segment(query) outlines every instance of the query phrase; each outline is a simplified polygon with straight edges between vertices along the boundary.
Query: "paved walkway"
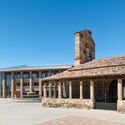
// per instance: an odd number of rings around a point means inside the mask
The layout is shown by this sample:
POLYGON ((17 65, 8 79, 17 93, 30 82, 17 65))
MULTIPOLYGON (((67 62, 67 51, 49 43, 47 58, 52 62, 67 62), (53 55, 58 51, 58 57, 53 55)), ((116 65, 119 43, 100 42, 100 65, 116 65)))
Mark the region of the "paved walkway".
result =
POLYGON ((52 120, 44 123, 38 124, 41 125, 124 125, 124 124, 116 122, 110 122, 102 120, 100 120, 92 118, 87 118, 79 116, 70 116, 62 118, 54 120, 52 120))
POLYGON ((42 108, 41 103, 18 103, 12 103, 8 101, 1 101, 0 99, 0 125, 43 125, 67 125, 71 124, 68 122, 71 121, 73 122, 72 125, 80 125, 84 123, 88 123, 83 125, 89 125, 91 122, 91 125, 116 125, 125 124, 125 114, 120 114, 115 111, 97 110, 90 110, 72 109, 62 109, 46 108, 42 108), (79 123, 76 122, 78 121, 79 123), (115 124, 118 123, 120 124, 115 124))

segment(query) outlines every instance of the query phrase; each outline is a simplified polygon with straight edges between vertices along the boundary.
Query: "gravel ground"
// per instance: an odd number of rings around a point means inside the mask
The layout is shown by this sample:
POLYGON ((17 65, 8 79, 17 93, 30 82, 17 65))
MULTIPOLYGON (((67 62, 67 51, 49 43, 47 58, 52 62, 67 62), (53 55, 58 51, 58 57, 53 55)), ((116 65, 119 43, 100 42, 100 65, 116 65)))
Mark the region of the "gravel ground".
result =
MULTIPOLYGON (((72 125, 80 125, 84 123, 85 121, 86 125, 89 125, 90 122, 87 123, 87 121, 90 121, 95 120, 95 123, 97 123, 100 125, 106 125, 102 123, 109 122, 111 123, 107 125, 121 125, 115 123, 121 123, 125 124, 125 114, 120 114, 115 111, 98 110, 94 110, 70 109, 62 109, 56 108, 58 109, 52 108, 43 108, 41 104, 42 103, 12 103, 8 101, 4 102, 6 101, 2 102, 0 99, 0 125, 41 125, 39 124, 48 125, 62 125, 61 122, 62 121, 66 121, 62 124, 64 125, 68 125, 70 124, 69 121, 74 121, 72 125), (76 122, 79 121, 79 124, 76 122), (52 123, 55 122, 55 124, 52 123), (60 124, 59 122, 60 120, 60 124), (113 124, 114 123, 116 124, 113 124)), ((91 124, 91 125, 95 125, 96 124, 91 124)))

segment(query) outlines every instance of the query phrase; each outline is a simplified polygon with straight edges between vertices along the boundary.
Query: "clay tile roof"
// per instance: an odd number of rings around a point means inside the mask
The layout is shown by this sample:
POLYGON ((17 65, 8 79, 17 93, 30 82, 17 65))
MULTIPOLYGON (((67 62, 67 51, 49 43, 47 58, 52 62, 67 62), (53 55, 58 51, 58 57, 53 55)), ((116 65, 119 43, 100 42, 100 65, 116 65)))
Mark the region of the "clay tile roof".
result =
POLYGON ((89 62, 82 64, 79 65, 69 69, 61 73, 57 74, 53 76, 48 77, 43 79, 43 81, 56 80, 58 80, 70 78, 77 78, 92 77, 103 76, 120 75, 125 75, 125 55, 121 55, 123 56, 117 56, 105 58, 97 59, 95 59, 89 62))

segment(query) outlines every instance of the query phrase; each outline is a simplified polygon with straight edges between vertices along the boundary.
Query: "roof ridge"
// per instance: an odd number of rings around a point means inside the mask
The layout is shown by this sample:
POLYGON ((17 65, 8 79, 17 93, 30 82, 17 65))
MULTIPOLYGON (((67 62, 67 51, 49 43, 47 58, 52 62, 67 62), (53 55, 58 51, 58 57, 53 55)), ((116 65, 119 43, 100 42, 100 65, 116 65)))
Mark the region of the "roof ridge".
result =
POLYGON ((97 60, 110 58, 114 58, 115 57, 115 58, 125 56, 125 55, 119 55, 121 56, 114 56, 106 57, 102 58, 94 59, 91 61, 97 60))
POLYGON ((81 70, 94 69, 100 68, 111 67, 121 66, 125 66, 125 64, 118 65, 117 63, 117 65, 113 65, 103 66, 99 66, 95 67, 85 68, 73 69, 68 69, 68 71, 74 71, 81 70))

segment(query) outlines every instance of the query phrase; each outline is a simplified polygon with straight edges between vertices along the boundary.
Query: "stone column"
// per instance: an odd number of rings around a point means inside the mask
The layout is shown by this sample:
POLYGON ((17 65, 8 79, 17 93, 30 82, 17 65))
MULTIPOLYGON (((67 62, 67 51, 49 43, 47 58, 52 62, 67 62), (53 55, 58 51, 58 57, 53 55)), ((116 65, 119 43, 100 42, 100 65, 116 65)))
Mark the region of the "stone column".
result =
POLYGON ((11 75, 11 98, 15 97, 14 96, 14 72, 12 72, 11 75))
POLYGON ((94 81, 92 80, 90 80, 90 99, 93 100, 94 100, 94 81))
POLYGON ((32 93, 32 71, 30 71, 30 93, 32 93))
POLYGON ((22 99, 23 93, 23 72, 20 72, 20 96, 22 99))
POLYGON ((122 79, 118 79, 118 100, 122 100, 122 79))
POLYGON ((58 98, 62 98, 61 85, 61 81, 59 81, 58 86, 58 98))
POLYGON ((80 99, 83 99, 83 81, 80 81, 80 99))
POLYGON ((7 97, 6 96, 6 75, 7 74, 3 73, 3 98, 7 97))
POLYGON ((47 96, 47 86, 45 82, 44 84, 44 98, 48 97, 47 96))
POLYGON ((41 71, 39 71, 39 94, 42 98, 42 82, 41 75, 41 71))
POLYGON ((72 99, 72 81, 69 81, 69 98, 72 99))
POLYGON ((53 97, 56 98, 56 82, 54 82, 54 93, 53 97))
POLYGON ((50 81, 49 83, 49 95, 50 99, 52 95, 52 85, 50 81))
POLYGON ((66 84, 67 83, 63 82, 63 97, 66 97, 66 84))

